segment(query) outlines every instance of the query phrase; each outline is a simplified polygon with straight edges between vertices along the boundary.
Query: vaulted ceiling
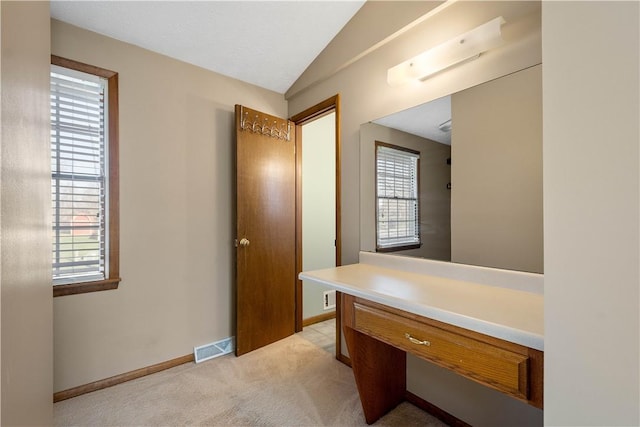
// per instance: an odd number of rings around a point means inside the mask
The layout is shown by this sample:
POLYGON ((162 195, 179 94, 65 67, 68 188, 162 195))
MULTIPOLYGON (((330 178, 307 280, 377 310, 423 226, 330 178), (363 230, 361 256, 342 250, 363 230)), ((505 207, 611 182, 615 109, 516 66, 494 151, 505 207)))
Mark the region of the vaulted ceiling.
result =
POLYGON ((309 1, 72 1, 52 0, 51 5, 51 16, 56 19, 223 74, 280 93, 285 93, 309 65, 360 8, 365 0, 309 1))

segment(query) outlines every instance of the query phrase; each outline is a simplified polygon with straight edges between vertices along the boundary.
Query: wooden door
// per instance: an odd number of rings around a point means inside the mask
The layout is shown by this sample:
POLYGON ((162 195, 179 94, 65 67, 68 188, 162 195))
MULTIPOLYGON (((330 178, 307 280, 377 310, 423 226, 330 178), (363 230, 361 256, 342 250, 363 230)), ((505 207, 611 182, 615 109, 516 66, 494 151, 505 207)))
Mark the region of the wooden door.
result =
POLYGON ((237 310, 236 355, 241 355, 291 335, 295 332, 295 286, 296 282, 295 199, 295 130, 292 122, 241 106, 236 104, 236 234, 236 306, 237 310))

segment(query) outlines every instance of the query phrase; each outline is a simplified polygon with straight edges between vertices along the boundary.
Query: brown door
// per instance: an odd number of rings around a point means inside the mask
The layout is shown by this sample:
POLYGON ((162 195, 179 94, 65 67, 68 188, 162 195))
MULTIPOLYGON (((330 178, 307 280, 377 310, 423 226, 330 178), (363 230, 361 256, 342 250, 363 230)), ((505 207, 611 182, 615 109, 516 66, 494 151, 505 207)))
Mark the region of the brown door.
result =
POLYGON ((236 211, 237 219, 236 240, 236 282, 237 286, 236 303, 237 308, 236 355, 241 355, 291 335, 295 332, 295 257, 295 125, 289 121, 236 105, 236 211))

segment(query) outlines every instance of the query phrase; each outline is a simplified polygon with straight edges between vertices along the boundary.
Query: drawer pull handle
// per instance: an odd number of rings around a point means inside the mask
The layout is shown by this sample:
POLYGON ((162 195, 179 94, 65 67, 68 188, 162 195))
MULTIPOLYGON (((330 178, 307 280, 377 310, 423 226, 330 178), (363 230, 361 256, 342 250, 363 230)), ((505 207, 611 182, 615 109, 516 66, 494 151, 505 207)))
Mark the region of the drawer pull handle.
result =
POLYGON ((417 339, 413 337, 408 333, 405 333, 405 338, 407 338, 410 342, 414 344, 421 345, 430 346, 431 344, 430 342, 426 340, 422 341, 417 339))

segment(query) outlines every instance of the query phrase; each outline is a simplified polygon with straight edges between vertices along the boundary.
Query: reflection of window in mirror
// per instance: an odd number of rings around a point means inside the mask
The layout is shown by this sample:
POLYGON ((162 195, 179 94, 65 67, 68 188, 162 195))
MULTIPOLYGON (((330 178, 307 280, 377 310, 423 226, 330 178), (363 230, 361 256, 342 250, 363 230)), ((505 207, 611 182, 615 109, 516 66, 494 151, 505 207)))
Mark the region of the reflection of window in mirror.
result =
POLYGON ((420 236, 419 207, 419 169, 420 153, 406 148, 376 141, 376 251, 386 252, 417 248, 421 246, 420 236))

